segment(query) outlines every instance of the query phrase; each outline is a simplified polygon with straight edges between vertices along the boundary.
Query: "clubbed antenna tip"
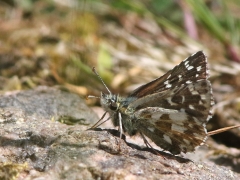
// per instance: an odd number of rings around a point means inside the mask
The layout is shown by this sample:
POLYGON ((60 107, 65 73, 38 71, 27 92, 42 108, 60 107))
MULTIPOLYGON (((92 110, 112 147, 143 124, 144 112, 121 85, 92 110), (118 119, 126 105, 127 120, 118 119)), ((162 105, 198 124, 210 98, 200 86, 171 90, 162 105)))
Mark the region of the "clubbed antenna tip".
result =
POLYGON ((96 96, 90 95, 89 94, 86 98, 86 100, 90 99, 91 98, 99 98, 99 99, 101 98, 96 96))

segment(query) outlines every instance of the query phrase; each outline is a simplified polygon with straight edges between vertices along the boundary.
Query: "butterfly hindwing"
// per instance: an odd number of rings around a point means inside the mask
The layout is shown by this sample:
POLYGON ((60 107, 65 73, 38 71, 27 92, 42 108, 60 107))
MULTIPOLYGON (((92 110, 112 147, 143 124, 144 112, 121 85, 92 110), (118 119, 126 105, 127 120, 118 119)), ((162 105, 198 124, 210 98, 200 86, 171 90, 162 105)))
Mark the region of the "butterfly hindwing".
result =
MULTIPOLYGON (((171 98, 175 98, 174 101, 169 99, 165 101, 168 102, 168 106, 163 108, 161 107, 147 107, 139 110, 134 113, 136 119, 137 119, 135 123, 138 128, 138 130, 153 140, 156 144, 164 149, 168 150, 174 154, 178 154, 181 152, 187 152, 194 151, 195 147, 199 146, 205 141, 207 133, 205 127, 207 120, 210 116, 209 110, 212 106, 210 100, 210 92, 204 96, 197 98, 195 94, 192 100, 191 96, 184 98, 184 93, 189 93, 187 89, 192 88, 192 84, 188 85, 188 87, 177 93, 182 94, 183 98, 176 98, 174 97, 181 96, 177 94, 171 98), (191 102, 191 107, 186 105, 191 102), (185 99, 185 101, 182 100, 185 99)), ((194 85, 200 89, 195 89, 196 91, 201 89, 201 85, 202 81, 199 82, 194 85)))

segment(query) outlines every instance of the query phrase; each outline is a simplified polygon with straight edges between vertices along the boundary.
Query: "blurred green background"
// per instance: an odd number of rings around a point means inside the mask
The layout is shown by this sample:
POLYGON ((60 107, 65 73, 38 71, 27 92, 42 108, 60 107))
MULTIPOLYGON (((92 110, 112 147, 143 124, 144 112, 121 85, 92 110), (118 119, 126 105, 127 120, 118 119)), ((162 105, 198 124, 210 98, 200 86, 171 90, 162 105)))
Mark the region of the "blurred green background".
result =
MULTIPOLYGON (((33 88, 40 85, 63 87, 84 97, 89 94, 99 95, 99 90, 104 90, 103 86, 92 72, 91 67, 95 67, 108 86, 113 92, 125 95, 140 85, 160 76, 190 55, 200 50, 206 53, 210 62, 211 80, 216 91, 216 101, 224 100, 221 93, 223 91, 232 98, 232 91, 237 97, 239 90, 239 71, 240 53, 239 49, 240 41, 240 1, 236 0, 225 1, 221 0, 179 0, 175 1, 159 0, 134 0, 130 1, 124 0, 115 1, 105 0, 26 0, 22 1, 12 0, 0 0, 0 92, 4 93, 8 91, 33 88), (226 89, 226 83, 230 89, 226 89)), ((96 100, 92 100, 87 103, 94 104, 96 100)))

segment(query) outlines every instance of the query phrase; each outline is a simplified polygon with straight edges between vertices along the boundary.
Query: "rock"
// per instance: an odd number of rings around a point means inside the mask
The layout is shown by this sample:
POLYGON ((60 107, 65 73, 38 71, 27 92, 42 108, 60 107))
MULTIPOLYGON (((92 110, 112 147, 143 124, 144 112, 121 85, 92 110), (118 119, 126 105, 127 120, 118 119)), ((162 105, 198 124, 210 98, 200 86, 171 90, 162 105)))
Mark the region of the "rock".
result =
POLYGON ((94 130, 87 130, 91 125, 98 120, 97 116, 85 104, 77 95, 65 92, 53 88, 41 87, 34 90, 23 91, 13 94, 0 96, 0 179, 9 179, 13 178, 24 179, 108 179, 202 179, 239 179, 240 175, 225 167, 214 164, 209 165, 203 162, 193 162, 189 159, 158 151, 158 155, 151 149, 139 146, 124 139, 119 139, 119 134, 117 130, 111 129, 105 129, 98 128, 94 130), (79 123, 75 125, 69 125, 60 123, 61 119, 68 120, 78 121, 79 123))

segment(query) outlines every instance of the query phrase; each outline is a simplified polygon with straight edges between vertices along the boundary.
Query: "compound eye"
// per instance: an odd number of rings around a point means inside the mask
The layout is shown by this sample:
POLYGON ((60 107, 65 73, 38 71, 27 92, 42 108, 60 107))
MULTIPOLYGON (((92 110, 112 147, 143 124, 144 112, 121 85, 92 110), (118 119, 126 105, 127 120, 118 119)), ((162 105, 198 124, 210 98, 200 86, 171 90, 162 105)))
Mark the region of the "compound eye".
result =
POLYGON ((110 105, 110 109, 113 110, 117 110, 118 106, 117 107, 117 103, 112 101, 110 105))

